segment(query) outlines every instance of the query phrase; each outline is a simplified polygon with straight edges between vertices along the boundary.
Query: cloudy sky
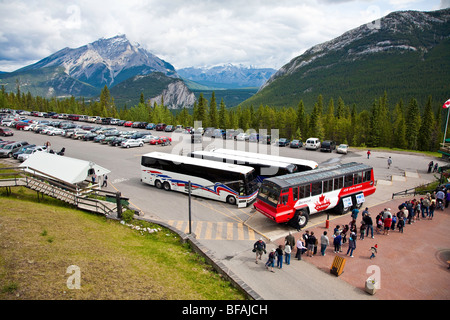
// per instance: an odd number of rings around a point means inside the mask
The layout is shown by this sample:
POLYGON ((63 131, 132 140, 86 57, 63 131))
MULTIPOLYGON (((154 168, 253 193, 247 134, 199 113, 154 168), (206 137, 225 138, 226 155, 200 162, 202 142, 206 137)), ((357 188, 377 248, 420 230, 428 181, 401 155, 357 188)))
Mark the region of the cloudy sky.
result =
POLYGON ((269 0, 109 0, 105 1, 87 0, 60 1, 56 0, 0 0, 0 71, 12 71, 37 61, 65 47, 76 48, 101 38, 107 38, 124 33, 130 41, 137 43, 159 57, 174 65, 176 69, 192 66, 210 66, 228 63, 279 68, 314 45, 330 40, 349 30, 382 17, 393 11, 404 10, 431 11, 450 7, 450 0, 269 0))

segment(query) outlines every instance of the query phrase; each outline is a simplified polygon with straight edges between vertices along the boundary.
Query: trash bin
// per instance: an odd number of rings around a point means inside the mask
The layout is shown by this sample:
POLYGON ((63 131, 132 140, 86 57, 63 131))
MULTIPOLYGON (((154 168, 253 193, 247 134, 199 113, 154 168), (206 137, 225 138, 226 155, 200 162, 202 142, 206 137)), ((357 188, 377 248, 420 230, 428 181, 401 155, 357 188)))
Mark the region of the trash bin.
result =
POLYGON ((375 294, 378 286, 377 285, 376 281, 374 279, 368 278, 365 283, 365 291, 370 294, 373 295, 375 294))

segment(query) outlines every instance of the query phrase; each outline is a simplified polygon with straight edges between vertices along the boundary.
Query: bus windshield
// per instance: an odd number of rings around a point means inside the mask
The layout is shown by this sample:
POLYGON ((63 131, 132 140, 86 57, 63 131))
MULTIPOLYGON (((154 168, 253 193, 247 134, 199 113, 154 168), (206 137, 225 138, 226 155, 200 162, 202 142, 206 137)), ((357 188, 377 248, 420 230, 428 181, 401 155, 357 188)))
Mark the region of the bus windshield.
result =
POLYGON ((259 191, 258 198, 263 200, 274 207, 277 207, 279 201, 280 193, 281 189, 277 186, 272 184, 266 184, 264 183, 261 187, 259 191))

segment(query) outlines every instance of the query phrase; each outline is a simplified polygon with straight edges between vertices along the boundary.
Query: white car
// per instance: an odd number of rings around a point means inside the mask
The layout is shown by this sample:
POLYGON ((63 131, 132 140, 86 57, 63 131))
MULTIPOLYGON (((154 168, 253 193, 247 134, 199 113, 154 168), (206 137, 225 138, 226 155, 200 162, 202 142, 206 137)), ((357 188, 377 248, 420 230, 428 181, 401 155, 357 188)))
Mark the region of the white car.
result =
POLYGON ((19 154, 17 158, 19 161, 23 162, 28 159, 30 155, 36 152, 42 151, 46 151, 46 147, 44 146, 39 146, 35 147, 26 149, 24 153, 19 154))
POLYGON ((146 135, 142 137, 137 140, 141 140, 145 143, 149 143, 151 140, 159 138, 153 135, 146 135))
POLYGON ((249 136, 250 137, 248 134, 244 133, 239 133, 236 137, 235 139, 239 141, 244 141, 249 140, 249 136))
POLYGON ((320 148, 321 144, 319 139, 317 138, 308 138, 306 141, 305 145, 305 149, 308 150, 316 150, 320 148))
POLYGON ((144 143, 142 140, 134 139, 129 139, 122 142, 121 145, 124 148, 137 147, 141 147, 145 144, 144 143))
POLYGON ((62 135, 66 132, 62 129, 58 128, 54 127, 56 128, 51 128, 45 133, 48 135, 54 136, 57 135, 62 135))
POLYGON ((348 150, 348 145, 344 144, 340 144, 336 149, 336 152, 342 154, 347 154, 348 150))

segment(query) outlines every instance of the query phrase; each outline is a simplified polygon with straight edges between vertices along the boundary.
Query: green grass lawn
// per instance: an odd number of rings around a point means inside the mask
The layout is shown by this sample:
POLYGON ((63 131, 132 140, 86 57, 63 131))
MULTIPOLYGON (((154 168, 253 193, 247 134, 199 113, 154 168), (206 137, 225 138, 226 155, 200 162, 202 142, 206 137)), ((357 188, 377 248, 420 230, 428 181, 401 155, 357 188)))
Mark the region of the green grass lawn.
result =
POLYGON ((44 199, 38 204, 36 194, 26 189, 14 189, 10 196, 0 195, 0 300, 35 300, 39 299, 62 300, 74 299, 79 300, 113 299, 190 300, 228 300, 245 299, 245 296, 204 262, 203 258, 190 250, 189 246, 180 242, 179 236, 165 228, 151 234, 144 234, 123 225, 116 221, 60 205, 54 199, 44 199), (73 278, 73 272, 67 273, 68 266, 76 265, 80 270, 81 289, 69 289, 67 282, 73 278))

